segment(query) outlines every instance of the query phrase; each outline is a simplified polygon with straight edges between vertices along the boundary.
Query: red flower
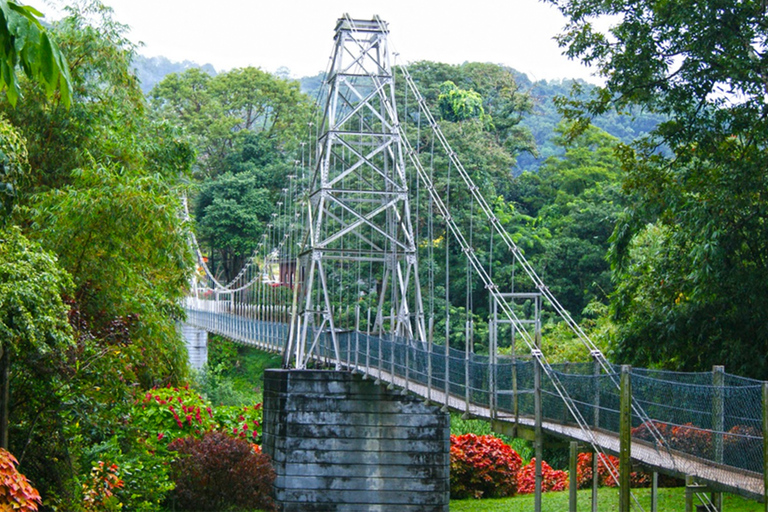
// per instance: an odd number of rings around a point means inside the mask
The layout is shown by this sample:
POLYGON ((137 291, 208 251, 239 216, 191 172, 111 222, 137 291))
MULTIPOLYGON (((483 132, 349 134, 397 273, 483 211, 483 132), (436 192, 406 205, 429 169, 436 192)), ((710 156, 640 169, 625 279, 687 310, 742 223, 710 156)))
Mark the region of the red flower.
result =
POLYGON ((164 438, 164 434, 165 433, 162 432, 158 433, 157 438, 158 440, 162 440, 164 438))

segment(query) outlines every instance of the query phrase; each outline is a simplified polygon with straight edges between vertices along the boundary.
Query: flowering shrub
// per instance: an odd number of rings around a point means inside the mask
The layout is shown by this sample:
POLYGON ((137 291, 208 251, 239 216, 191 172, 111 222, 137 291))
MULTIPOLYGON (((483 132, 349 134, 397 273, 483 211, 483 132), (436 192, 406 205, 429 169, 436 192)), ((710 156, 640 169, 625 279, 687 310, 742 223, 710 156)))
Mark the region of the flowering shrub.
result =
POLYGON ((253 450, 252 445, 244 440, 231 437, 221 432, 208 432, 200 438, 189 437, 177 439, 169 444, 169 450, 178 452, 179 456, 172 462, 171 471, 176 484, 173 495, 180 510, 195 510, 218 511, 229 510, 233 507, 256 508, 264 510, 275 510, 275 506, 269 495, 275 476, 268 455, 253 450))
POLYGON ((214 414, 214 418, 220 430, 233 436, 245 439, 251 442, 260 442, 262 414, 262 404, 257 404, 253 406, 219 406, 215 408, 214 414))
MULTIPOLYGON (((703 430, 691 423, 687 423, 683 425, 675 426, 653 420, 652 424, 670 448, 701 457, 708 458, 713 455, 712 433, 707 430, 703 430)), ((650 422, 646 422, 633 429, 631 433, 633 437, 651 442, 657 442, 648 424, 650 422)))
MULTIPOLYGON (((554 470, 546 461, 542 461, 542 492, 557 491, 561 491, 568 488, 568 473, 561 470, 554 470)), ((535 457, 529 464, 525 466, 518 472, 517 481, 517 489, 519 494, 527 494, 535 492, 535 457)))
POLYGON ((666 423, 655 421, 650 421, 643 423, 637 427, 631 430, 631 437, 654 443, 656 442, 654 430, 660 434, 668 443, 672 436, 672 427, 666 423))
POLYGON ((759 468, 762 457, 762 433, 754 427, 738 425, 736 425, 723 435, 724 463, 749 468, 753 465, 755 469, 759 468))
POLYGON ((161 388, 148 391, 138 400, 133 413, 133 423, 153 439, 148 439, 152 445, 155 440, 164 444, 178 437, 189 436, 200 436, 205 432, 218 426, 213 417, 213 411, 209 403, 187 386, 182 388, 161 388))
POLYGON ((117 511, 122 509, 122 504, 115 494, 116 490, 123 487, 124 483, 120 478, 118 474, 118 466, 115 464, 106 465, 103 461, 99 461, 92 469, 87 482, 83 484, 83 507, 86 512, 98 512, 117 511))
POLYGON ((512 496, 516 491, 517 473, 522 463, 521 457, 510 447, 497 438, 489 435, 477 436, 471 433, 459 436, 451 435, 450 464, 450 489, 452 498, 463 498, 471 496, 475 498, 512 496))
MULTIPOLYGON (((618 470, 619 468, 619 458, 609 455, 600 454, 598 457, 598 462, 597 466, 598 470, 599 486, 616 487, 617 483, 611 474, 609 469, 610 465, 618 470)), ((593 453, 582 453, 578 455, 577 464, 577 487, 582 488, 591 485, 593 473, 592 468, 593 453)), ((650 477, 647 473, 639 472, 632 472, 630 475, 630 483, 631 487, 642 487, 647 486, 650 482, 650 477)))
POLYGON ((31 486, 25 476, 17 471, 16 466, 18 462, 14 456, 4 449, 0 448, 0 510, 16 511, 21 512, 34 512, 38 510, 38 505, 42 504, 40 496, 37 490, 31 486))

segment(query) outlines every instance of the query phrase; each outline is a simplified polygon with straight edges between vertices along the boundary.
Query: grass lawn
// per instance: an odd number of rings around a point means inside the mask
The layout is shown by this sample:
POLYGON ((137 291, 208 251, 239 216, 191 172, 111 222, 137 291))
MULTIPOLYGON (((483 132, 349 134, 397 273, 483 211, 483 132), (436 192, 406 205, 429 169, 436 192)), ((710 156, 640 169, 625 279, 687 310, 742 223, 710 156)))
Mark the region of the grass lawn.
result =
MULTIPOLYGON (((534 508, 534 494, 528 494, 505 499, 467 500, 452 500, 450 504, 450 512, 531 512, 534 508)), ((683 488, 660 488, 658 492, 658 512, 679 512, 685 510, 683 488)), ((763 504, 731 495, 723 495, 723 512, 763 512, 763 504)), ((542 510, 546 512, 567 512, 569 505, 569 491, 545 493, 542 497, 542 510)), ((618 489, 602 488, 599 491, 598 508, 599 512, 618 512, 618 489)), ((583 512, 591 512, 591 489, 578 490, 578 511, 583 512)), ((650 489, 636 489, 632 491, 645 511, 650 511, 650 489)), ((701 503, 694 500, 694 511, 695 505, 701 503)))

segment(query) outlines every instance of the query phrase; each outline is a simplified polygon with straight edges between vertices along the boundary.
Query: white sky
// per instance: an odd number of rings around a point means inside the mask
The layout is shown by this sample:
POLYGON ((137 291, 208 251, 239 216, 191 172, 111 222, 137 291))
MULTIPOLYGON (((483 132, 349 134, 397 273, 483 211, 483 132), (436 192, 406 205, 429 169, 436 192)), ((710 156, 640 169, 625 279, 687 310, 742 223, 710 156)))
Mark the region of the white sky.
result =
POLYGON ((474 0, 468 1, 422 0, 102 0, 114 9, 116 20, 131 27, 129 39, 145 44, 138 52, 149 57, 162 55, 173 61, 191 60, 200 64, 211 63, 218 71, 253 65, 271 73, 281 66, 287 66, 294 77, 310 76, 325 70, 331 51, 336 20, 346 12, 353 18, 369 19, 376 13, 389 24, 391 45, 400 55, 398 63, 428 60, 457 64, 467 61, 488 62, 507 65, 526 74, 532 79, 581 78, 593 82, 599 82, 584 66, 563 56, 553 37, 561 31, 566 22, 555 8, 536 0, 474 0))

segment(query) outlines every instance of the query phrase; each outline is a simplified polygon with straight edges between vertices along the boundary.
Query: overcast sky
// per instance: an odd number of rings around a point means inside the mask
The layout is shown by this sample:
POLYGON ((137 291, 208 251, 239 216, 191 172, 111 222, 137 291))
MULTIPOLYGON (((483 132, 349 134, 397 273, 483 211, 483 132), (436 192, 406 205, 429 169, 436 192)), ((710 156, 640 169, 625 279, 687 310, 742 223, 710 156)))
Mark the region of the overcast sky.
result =
POLYGON ((354 18, 369 19, 376 13, 389 24, 391 44, 400 55, 397 63, 430 60, 458 64, 469 60, 503 64, 525 73, 532 79, 582 78, 596 83, 588 68, 564 57, 553 38, 566 23, 555 8, 536 0, 475 0, 456 2, 441 0, 220 0, 102 0, 114 9, 117 20, 130 26, 129 39, 145 44, 138 52, 148 57, 161 55, 175 61, 190 60, 200 64, 211 63, 219 71, 246 66, 256 66, 272 73, 282 66, 289 68, 293 77, 311 76, 325 70, 331 51, 336 20, 347 12, 354 18))

